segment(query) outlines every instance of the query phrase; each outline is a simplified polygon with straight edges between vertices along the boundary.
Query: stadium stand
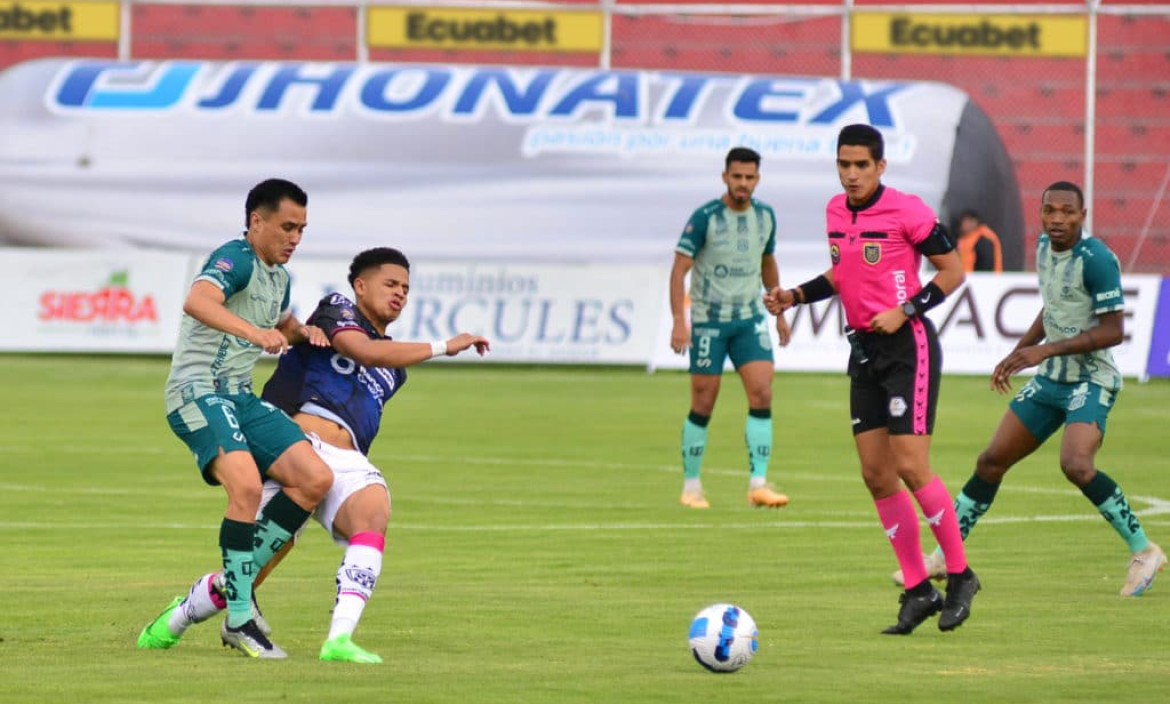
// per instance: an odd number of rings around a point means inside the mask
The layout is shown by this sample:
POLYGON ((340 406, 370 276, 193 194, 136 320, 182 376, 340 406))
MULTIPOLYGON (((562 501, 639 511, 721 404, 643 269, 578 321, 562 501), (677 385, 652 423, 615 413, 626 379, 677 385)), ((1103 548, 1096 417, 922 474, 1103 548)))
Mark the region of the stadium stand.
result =
MULTIPOLYGON (((1141 240, 1141 255, 1133 271, 1170 272, 1170 204, 1163 200, 1152 220, 1149 215, 1170 161, 1170 15, 1098 15, 1097 106, 1094 231, 1122 250, 1141 240)), ((1081 59, 968 56, 854 54, 851 73, 855 78, 940 80, 963 88, 992 118, 1015 162, 1030 234, 1039 231, 1037 200, 1042 189, 1055 178, 1084 179, 1085 61, 1081 59)), ((703 16, 671 14, 633 15, 618 13, 612 17, 612 67, 840 76, 840 20, 836 17, 780 15, 703 16)), ((357 58, 357 8, 341 5, 314 7, 134 3, 131 21, 131 55, 135 58, 280 59, 347 61, 357 58)), ((597 66, 598 55, 525 52, 372 49, 368 55, 375 61, 597 66)), ((0 42, 0 66, 43 56, 115 57, 114 43, 0 42)), ((660 4, 669 0, 623 0, 618 5, 660 4)), ((592 5, 595 0, 561 0, 567 5, 592 5)), ((815 0, 801 5, 840 5, 832 0, 815 0)), ((770 0, 740 0, 738 4, 769 5, 770 0)))
POLYGON ((353 60, 356 55, 356 8, 347 7, 214 6, 188 5, 134 4, 131 55, 143 58, 199 58, 279 60, 299 59, 312 60, 353 60))

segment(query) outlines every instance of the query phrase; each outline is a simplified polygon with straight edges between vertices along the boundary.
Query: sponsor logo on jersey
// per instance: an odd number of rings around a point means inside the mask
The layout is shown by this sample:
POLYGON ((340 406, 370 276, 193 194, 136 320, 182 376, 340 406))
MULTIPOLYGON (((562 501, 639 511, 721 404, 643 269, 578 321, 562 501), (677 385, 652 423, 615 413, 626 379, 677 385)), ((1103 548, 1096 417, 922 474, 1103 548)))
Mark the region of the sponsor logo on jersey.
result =
POLYGON ((234 269, 234 264, 230 258, 220 258, 214 262, 213 267, 223 272, 229 272, 234 269))
POLYGON ((876 265, 881 261, 882 255, 881 245, 878 243, 865 243, 863 246, 863 257, 866 263, 872 265, 876 265))

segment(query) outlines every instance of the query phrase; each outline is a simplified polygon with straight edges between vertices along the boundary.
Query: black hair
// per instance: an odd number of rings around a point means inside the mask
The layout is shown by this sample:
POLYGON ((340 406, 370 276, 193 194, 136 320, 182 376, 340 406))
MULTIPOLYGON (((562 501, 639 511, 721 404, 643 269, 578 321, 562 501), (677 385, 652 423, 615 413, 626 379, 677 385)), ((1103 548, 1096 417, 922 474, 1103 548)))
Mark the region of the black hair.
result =
POLYGON ((409 262, 403 253, 397 249, 386 247, 380 247, 363 251, 356 255, 350 266, 348 280, 352 288, 356 279, 368 270, 378 268, 386 264, 392 264, 401 266, 409 272, 410 267, 409 262))
POLYGON ((725 161, 725 170, 729 170, 732 162, 755 163, 758 169, 762 159, 761 155, 757 152, 749 148, 743 147, 735 147, 730 150, 727 155, 725 161))
POLYGON ((281 201, 287 199, 302 207, 306 207, 308 198, 306 192, 297 185, 288 180, 272 178, 255 185, 248 193, 245 205, 245 228, 250 227, 250 216, 254 211, 262 209, 270 211, 277 210, 281 201))
POLYGON ((968 218, 971 218, 981 223, 983 222, 982 218, 976 210, 970 209, 964 209, 959 215, 959 220, 961 221, 968 218))
POLYGON ((840 130, 837 143, 838 153, 842 146, 862 146, 868 148, 871 156, 876 163, 884 159, 884 141, 880 132, 869 124, 852 124, 844 127, 840 130))
POLYGON ((1083 193, 1079 186, 1069 181, 1058 181, 1047 187, 1042 194, 1042 199, 1049 191, 1062 191, 1075 193, 1078 199, 1078 205, 1082 210, 1084 207, 1084 198, 1083 193))

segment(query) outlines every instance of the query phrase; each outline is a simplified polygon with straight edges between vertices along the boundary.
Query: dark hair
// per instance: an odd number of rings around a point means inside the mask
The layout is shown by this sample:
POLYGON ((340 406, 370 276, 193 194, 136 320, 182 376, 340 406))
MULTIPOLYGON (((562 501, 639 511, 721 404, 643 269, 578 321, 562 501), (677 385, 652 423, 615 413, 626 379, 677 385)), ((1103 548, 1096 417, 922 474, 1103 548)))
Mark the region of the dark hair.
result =
POLYGON ((250 227, 250 217, 253 212, 260 209, 271 211, 277 210, 281 201, 287 199, 302 207, 306 207, 308 198, 304 190, 290 181, 282 179, 272 178, 255 185, 248 193, 245 205, 245 228, 250 227))
POLYGON ((1078 206, 1084 209, 1084 198, 1082 190, 1074 183, 1067 181, 1058 181, 1047 187, 1042 194, 1042 200, 1047 193, 1051 191, 1062 191, 1076 193, 1078 200, 1078 206))
POLYGON ((749 148, 743 147, 735 147, 730 150, 727 155, 725 161, 725 170, 729 170, 732 162, 754 163, 759 167, 762 159, 761 155, 757 152, 749 148))
POLYGON ((884 158, 884 141, 880 132, 875 128, 867 124, 851 124, 842 128, 839 133, 837 145, 838 153, 842 146, 862 146, 868 148, 871 156, 875 162, 880 161, 884 158))
POLYGON ((401 266, 409 272, 410 267, 409 262, 403 253, 397 249, 386 247, 380 247, 363 251, 356 255, 350 266, 348 280, 352 288, 355 280, 368 270, 378 268, 386 264, 392 264, 401 266))
POLYGON ((966 209, 961 212, 959 216, 959 220, 961 221, 968 218, 972 218, 978 222, 982 223, 983 221, 981 217, 975 210, 971 209, 966 209))

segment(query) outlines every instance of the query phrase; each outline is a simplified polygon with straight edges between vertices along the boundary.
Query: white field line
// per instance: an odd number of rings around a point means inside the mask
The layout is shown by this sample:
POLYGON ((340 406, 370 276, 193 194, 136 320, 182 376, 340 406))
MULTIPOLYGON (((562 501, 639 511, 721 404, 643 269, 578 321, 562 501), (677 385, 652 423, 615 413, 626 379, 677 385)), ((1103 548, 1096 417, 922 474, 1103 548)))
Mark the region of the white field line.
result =
MULTIPOLYGON (((395 521, 391 530, 447 532, 508 532, 686 530, 835 529, 872 529, 875 524, 869 511, 824 513, 819 515, 866 517, 866 520, 848 521, 841 520, 695 523, 629 522, 526 524, 437 525, 395 521)), ((424 455, 403 455, 395 458, 395 463, 446 463, 509 466, 570 467, 598 470, 678 472, 678 466, 551 458, 459 457, 424 455)), ((192 529, 218 530, 218 524, 96 522, 58 523, 18 521, 0 521, 0 529, 118 529, 139 528, 187 530, 192 529)), ((501 499, 462 500, 446 498, 418 497, 411 500, 424 503, 510 506, 514 507, 571 508, 605 510, 646 508, 648 504, 571 502, 548 502, 501 499)), ((0 483, 0 491, 105 496, 158 496, 170 493, 148 488, 69 487, 29 484, 0 483)), ((1087 507, 1085 512, 1072 515, 988 516, 979 521, 985 524, 1003 524, 1033 522, 1072 522, 1101 520, 1100 516, 1087 507)), ((1146 496, 1130 496, 1131 503, 1148 505, 1136 510, 1137 515, 1147 517, 1170 515, 1170 500, 1146 496)), ((856 482, 858 477, 801 472, 785 472, 781 469, 773 469, 774 474, 807 481, 856 482)), ((137 448, 137 453, 113 448, 77 446, 55 446, 54 451, 82 454, 98 450, 131 454, 161 454, 164 450, 157 448, 137 448)), ((1008 491, 1069 496, 1081 495, 1077 489, 1009 485, 1008 491)), ((705 473, 742 477, 744 469, 706 468, 705 473)), ((26 447, 0 447, 1 453, 26 447)), ((1147 525, 1167 525, 1166 521, 1147 521, 1147 525)))
MULTIPOLYGON (((878 525, 875 519, 866 521, 798 521, 678 523, 654 522, 572 523, 534 524, 493 524, 443 525, 403 522, 393 522, 389 531, 467 533, 605 532, 723 530, 731 531, 750 530, 856 529, 876 530, 878 525)), ((184 530, 214 531, 221 529, 218 524, 102 522, 73 523, 69 522, 0 521, 0 530, 184 530)), ((1011 524, 1041 522, 1098 522, 1102 520, 1099 515, 1088 513, 1082 515, 1043 515, 1027 517, 1013 516, 984 517, 980 524, 1011 524)), ((1149 516, 1170 514, 1170 505, 1137 512, 1149 516)), ((1143 526, 1170 526, 1170 520, 1143 520, 1143 526)))

